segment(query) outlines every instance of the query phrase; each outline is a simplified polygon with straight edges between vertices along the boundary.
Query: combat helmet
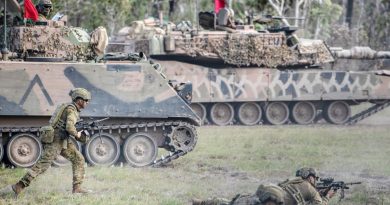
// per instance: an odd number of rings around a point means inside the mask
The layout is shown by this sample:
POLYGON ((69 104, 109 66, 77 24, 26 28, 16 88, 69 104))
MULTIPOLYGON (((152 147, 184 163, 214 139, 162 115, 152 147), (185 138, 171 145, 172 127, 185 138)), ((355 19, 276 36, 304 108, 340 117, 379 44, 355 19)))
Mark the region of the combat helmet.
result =
POLYGON ((51 0, 40 0, 36 6, 36 8, 38 12, 38 13, 43 14, 43 15, 48 16, 53 9, 52 8, 52 4, 51 0))
POLYGON ((71 96, 72 100, 74 101, 78 98, 82 98, 84 100, 91 100, 91 93, 89 91, 84 88, 75 88, 70 91, 69 96, 71 96))
POLYGON ((312 176, 316 178, 317 179, 319 178, 319 174, 318 173, 314 168, 304 167, 299 169, 296 172, 296 176, 299 177, 303 177, 301 178, 306 179, 310 176, 312 176))
POLYGON ((257 190, 256 193, 256 194, 262 204, 268 201, 271 201, 279 205, 283 205, 284 203, 284 192, 282 188, 278 186, 274 185, 260 185, 257 190))

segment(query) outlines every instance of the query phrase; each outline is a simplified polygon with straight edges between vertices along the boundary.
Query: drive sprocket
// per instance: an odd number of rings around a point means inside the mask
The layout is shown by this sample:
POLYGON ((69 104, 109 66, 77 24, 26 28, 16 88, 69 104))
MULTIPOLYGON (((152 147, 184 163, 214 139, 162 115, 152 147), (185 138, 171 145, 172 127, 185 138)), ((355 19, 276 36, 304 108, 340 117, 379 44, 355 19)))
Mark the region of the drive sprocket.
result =
POLYGON ((184 122, 180 122, 178 126, 174 126, 173 125, 172 130, 168 135, 168 145, 172 150, 173 151, 181 151, 186 152, 193 151, 191 150, 195 147, 198 137, 198 135, 196 130, 194 126, 190 124, 184 122))

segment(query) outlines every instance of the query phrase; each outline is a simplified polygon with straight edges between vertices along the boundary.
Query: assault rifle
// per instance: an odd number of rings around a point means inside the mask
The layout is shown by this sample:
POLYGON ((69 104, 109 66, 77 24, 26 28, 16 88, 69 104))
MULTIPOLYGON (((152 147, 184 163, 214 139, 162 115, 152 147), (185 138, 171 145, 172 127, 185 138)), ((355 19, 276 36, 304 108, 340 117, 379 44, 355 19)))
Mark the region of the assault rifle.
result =
MULTIPOLYGON (((94 128, 99 128, 99 127, 99 123, 108 119, 110 118, 108 117, 105 118, 93 121, 87 121, 81 120, 77 122, 76 122, 75 126, 77 131, 79 132, 80 131, 87 137, 88 137, 89 139, 90 135, 88 131, 94 128)), ((99 133, 100 133, 100 129, 99 129, 99 133)))
POLYGON ((358 184, 362 184, 362 182, 354 182, 346 183, 343 181, 334 181, 334 178, 330 177, 328 178, 321 178, 319 183, 317 183, 316 188, 319 191, 320 195, 325 196, 330 189, 333 189, 334 191, 338 191, 336 190, 341 189, 340 196, 340 200, 344 198, 345 196, 344 190, 350 188, 349 186, 358 184))

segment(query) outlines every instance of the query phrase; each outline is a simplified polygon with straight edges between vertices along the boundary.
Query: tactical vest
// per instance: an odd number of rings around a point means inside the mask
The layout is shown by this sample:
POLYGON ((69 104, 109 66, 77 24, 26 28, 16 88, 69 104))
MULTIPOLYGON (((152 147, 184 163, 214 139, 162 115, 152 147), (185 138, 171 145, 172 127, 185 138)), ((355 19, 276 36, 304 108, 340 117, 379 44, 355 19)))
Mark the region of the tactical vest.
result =
POLYGON ((297 205, 305 205, 305 201, 303 196, 301 192, 296 188, 295 184, 303 183, 304 181, 302 178, 298 177, 297 178, 289 179, 279 184, 280 187, 293 197, 294 200, 296 201, 297 205))
POLYGON ((49 121, 49 123, 54 129, 58 129, 61 131, 65 131, 66 127, 66 117, 64 111, 66 108, 70 106, 77 110, 76 106, 72 103, 64 103, 57 107, 55 111, 49 121))

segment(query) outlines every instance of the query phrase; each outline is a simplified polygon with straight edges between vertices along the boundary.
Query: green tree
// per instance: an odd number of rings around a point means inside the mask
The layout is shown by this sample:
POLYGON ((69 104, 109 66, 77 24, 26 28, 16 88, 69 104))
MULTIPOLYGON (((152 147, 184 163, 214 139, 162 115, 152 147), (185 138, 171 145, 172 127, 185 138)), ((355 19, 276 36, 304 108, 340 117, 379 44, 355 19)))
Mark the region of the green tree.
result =
POLYGON ((367 33, 368 45, 376 49, 381 50, 389 50, 390 48, 390 1, 386 0, 378 0, 366 2, 365 12, 366 14, 366 18, 362 18, 363 20, 362 26, 367 33))
POLYGON ((60 12, 68 15, 69 24, 73 26, 82 27, 91 30, 99 26, 103 26, 107 28, 109 34, 113 34, 119 29, 132 21, 136 19, 143 18, 147 12, 148 5, 149 1, 125 0, 69 0, 65 1, 54 1, 54 12, 60 12))
POLYGON ((342 13, 342 7, 339 5, 334 3, 333 4, 331 0, 322 0, 320 4, 320 2, 313 3, 311 8, 310 8, 308 29, 305 34, 308 36, 310 35, 312 38, 319 39, 325 39, 331 36, 328 34, 331 32, 332 26, 340 17, 342 13))

